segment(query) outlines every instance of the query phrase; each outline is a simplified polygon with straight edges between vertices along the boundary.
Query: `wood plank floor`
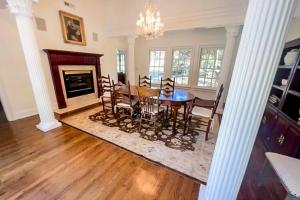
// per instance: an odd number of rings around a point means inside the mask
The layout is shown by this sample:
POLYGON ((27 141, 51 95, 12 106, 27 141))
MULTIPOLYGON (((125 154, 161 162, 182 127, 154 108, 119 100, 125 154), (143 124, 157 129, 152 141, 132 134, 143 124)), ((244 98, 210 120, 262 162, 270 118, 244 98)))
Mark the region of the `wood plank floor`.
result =
POLYGON ((40 132, 35 127, 38 121, 35 117, 31 117, 10 123, 5 123, 0 125, 0 199, 86 199, 90 200, 95 199, 173 199, 197 199, 199 188, 199 184, 193 180, 164 167, 155 164, 136 155, 107 142, 65 125, 47 133, 40 132))

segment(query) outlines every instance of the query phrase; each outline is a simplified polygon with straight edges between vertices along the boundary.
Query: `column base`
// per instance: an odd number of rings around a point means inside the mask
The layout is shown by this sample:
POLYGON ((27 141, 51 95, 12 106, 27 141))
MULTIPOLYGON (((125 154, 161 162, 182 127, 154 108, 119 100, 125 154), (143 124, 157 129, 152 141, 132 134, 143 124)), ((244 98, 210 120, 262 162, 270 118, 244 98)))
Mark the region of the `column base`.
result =
POLYGON ((205 191, 206 185, 200 184, 200 188, 198 198, 198 200, 204 200, 205 196, 205 191))
POLYGON ((55 120, 50 122, 44 123, 41 122, 37 125, 35 126, 40 130, 44 132, 46 132, 61 126, 62 125, 59 121, 55 120))

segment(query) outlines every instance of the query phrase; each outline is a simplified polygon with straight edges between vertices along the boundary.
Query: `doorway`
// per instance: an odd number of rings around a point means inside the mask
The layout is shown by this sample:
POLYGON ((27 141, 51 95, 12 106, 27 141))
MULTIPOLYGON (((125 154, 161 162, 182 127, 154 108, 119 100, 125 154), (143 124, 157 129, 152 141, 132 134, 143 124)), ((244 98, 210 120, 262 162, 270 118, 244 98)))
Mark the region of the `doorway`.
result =
POLYGON ((116 54, 117 58, 117 68, 118 78, 118 82, 123 82, 121 83, 125 84, 126 76, 125 72, 126 70, 125 52, 125 50, 119 49, 118 49, 117 50, 116 54))

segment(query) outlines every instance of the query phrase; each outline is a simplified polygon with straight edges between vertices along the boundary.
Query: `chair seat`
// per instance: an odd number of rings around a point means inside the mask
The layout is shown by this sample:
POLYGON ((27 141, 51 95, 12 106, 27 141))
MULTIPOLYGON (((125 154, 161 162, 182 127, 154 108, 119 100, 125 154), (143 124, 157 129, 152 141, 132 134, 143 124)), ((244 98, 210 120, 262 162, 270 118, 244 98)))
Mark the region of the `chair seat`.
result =
POLYGON ((117 103, 116 105, 117 107, 130 108, 131 107, 130 104, 124 103, 117 103))
POLYGON ((273 168, 285 187, 288 193, 294 196, 299 197, 300 197, 300 170, 299 172, 300 166, 300 159, 298 159, 282 155, 275 153, 268 152, 267 151, 266 156, 270 163, 273 168))
MULTIPOLYGON (((115 105, 118 107, 127 108, 131 108, 129 100, 128 102, 126 101, 122 102, 120 102, 115 105)), ((132 106, 135 106, 136 105, 138 101, 136 100, 132 100, 131 104, 132 102, 132 106)))
POLYGON ((205 108, 201 107, 199 107, 195 106, 192 110, 192 115, 193 115, 201 117, 208 118, 210 119, 212 114, 212 110, 210 109, 205 108))
POLYGON ((160 106, 159 108, 157 105, 153 105, 153 110, 149 111, 147 111, 147 110, 144 106, 142 109, 143 114, 144 113, 157 114, 165 110, 165 107, 160 106))

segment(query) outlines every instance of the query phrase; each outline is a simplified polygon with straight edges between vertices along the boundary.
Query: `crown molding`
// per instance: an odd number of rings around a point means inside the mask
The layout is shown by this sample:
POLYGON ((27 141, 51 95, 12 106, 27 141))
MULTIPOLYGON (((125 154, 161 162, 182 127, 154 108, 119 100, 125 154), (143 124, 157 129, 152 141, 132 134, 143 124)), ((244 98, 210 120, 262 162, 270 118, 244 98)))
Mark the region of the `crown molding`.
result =
MULTIPOLYGON (((162 20, 165 25, 164 30, 165 31, 181 30, 199 28, 211 28, 224 27, 230 25, 235 26, 244 24, 245 12, 246 14, 247 5, 236 5, 238 6, 224 7, 220 7, 216 8, 193 13, 185 14, 178 14, 175 16, 163 17, 162 15, 162 20)), ((135 33, 136 27, 134 21, 127 24, 123 24, 122 26, 114 27, 107 29, 106 34, 107 36, 112 37, 131 35, 135 33)))

